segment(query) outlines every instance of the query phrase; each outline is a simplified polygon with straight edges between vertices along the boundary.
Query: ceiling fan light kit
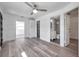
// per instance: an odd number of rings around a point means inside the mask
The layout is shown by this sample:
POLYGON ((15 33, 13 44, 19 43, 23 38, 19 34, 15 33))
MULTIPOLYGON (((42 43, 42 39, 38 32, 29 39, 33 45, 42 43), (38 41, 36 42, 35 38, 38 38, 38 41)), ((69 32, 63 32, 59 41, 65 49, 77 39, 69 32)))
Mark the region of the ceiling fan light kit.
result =
POLYGON ((25 2, 25 4, 26 4, 34 10, 30 13, 31 15, 35 14, 40 11, 43 12, 47 12, 47 10, 45 9, 38 9, 38 6, 37 5, 33 3, 32 5, 32 3, 30 4, 29 2, 25 2))
POLYGON ((39 12, 35 9, 33 11, 33 13, 37 14, 35 13, 39 12))

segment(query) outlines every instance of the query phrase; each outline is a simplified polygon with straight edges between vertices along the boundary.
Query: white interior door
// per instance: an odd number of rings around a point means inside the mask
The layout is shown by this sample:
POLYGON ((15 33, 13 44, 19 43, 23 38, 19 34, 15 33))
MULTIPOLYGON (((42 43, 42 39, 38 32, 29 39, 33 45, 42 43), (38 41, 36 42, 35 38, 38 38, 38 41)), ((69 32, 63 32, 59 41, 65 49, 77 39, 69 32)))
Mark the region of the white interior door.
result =
POLYGON ((31 38, 35 37, 35 20, 29 20, 29 37, 31 38))
POLYGON ((65 46, 69 45, 70 41, 69 32, 69 28, 70 20, 70 16, 66 14, 65 17, 65 46))

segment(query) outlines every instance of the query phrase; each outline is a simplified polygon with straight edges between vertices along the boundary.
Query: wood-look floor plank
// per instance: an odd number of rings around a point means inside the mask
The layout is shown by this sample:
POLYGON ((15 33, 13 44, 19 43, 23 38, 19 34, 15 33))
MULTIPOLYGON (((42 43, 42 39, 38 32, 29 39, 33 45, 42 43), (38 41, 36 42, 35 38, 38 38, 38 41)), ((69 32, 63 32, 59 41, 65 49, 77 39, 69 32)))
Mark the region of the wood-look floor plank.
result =
POLYGON ((34 38, 30 39, 29 37, 28 39, 26 38, 27 39, 22 38, 18 38, 20 39, 16 39, 15 41, 12 41, 4 43, 3 47, 0 51, 0 57, 23 57, 22 53, 24 52, 27 57, 73 57, 77 56, 77 51, 76 51, 73 49, 66 47, 61 47, 52 43, 46 42, 42 40, 34 38))

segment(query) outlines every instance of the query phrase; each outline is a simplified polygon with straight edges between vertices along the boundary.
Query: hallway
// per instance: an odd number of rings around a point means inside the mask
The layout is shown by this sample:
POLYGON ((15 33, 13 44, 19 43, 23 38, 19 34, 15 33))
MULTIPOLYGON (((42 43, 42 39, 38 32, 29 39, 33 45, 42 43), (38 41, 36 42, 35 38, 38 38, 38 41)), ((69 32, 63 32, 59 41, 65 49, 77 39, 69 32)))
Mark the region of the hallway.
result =
POLYGON ((22 53, 26 53, 24 54, 28 57, 62 57, 60 56, 65 57, 72 57, 70 56, 74 57, 78 55, 77 54, 73 49, 70 49, 66 47, 61 47, 56 45, 52 43, 49 43, 39 39, 26 39, 20 38, 20 39, 13 41, 5 42, 1 51, 0 52, 0 57, 24 57, 22 53))

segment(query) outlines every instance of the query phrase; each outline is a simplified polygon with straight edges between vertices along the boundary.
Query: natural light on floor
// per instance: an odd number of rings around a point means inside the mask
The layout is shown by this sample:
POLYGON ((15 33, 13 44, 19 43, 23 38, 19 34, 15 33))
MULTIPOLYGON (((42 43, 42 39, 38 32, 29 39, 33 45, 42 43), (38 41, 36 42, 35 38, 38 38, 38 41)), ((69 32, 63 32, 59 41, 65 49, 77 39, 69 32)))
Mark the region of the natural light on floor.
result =
POLYGON ((26 53, 24 51, 21 53, 22 57, 27 57, 26 53))

